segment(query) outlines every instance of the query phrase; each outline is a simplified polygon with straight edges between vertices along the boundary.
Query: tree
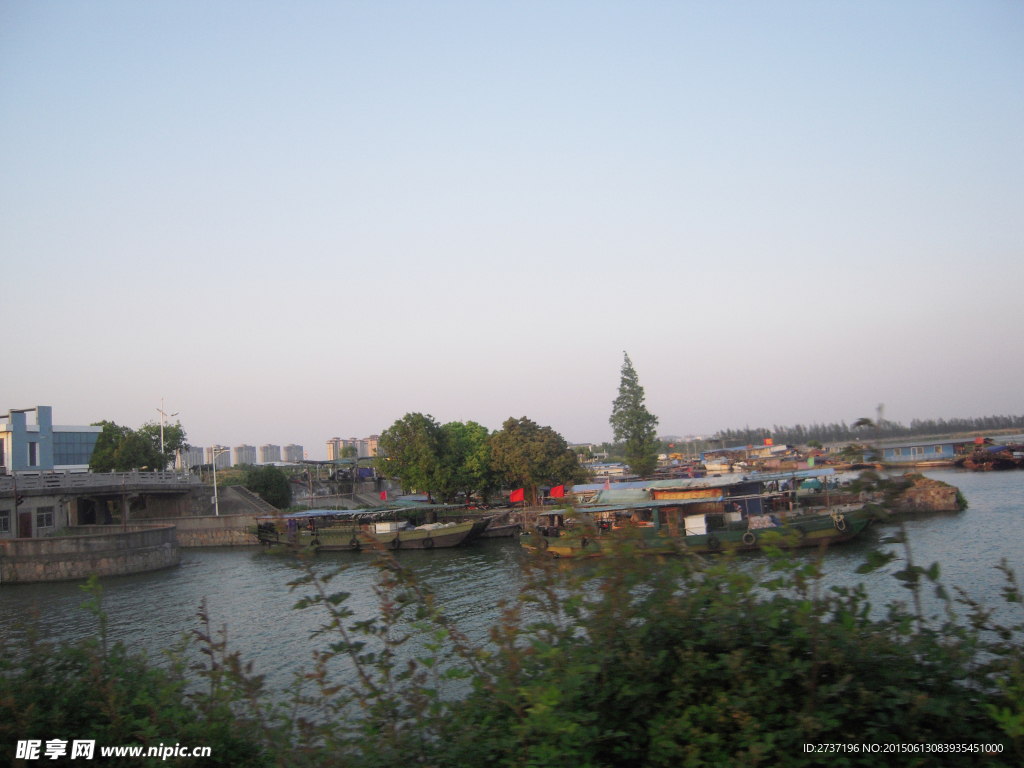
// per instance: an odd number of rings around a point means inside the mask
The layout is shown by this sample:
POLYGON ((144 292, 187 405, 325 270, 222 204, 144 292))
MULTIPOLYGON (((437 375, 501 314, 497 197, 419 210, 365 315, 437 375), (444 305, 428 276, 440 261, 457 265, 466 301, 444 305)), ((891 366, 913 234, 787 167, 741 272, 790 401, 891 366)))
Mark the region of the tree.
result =
POLYGON ((179 420, 173 424, 165 424, 163 428, 163 443, 161 447, 161 427, 159 422, 150 421, 144 424, 139 428, 138 432, 147 436, 156 451, 162 451, 165 458, 164 464, 158 468, 165 469, 179 450, 187 450, 189 446, 186 441, 186 434, 179 420))
POLYGON ((358 450, 355 446, 351 445, 345 445, 341 450, 340 458, 358 458, 358 450))
MULTIPOLYGON (((96 472, 125 471, 142 468, 155 469, 162 469, 166 467, 167 457, 159 451, 159 430, 155 440, 147 425, 137 431, 106 421, 102 421, 92 425, 103 427, 90 460, 90 469, 96 472)), ((180 436, 184 439, 184 430, 180 436)))
POLYGON ((406 491, 414 489, 426 492, 430 501, 433 492, 437 491, 443 480, 441 457, 442 430, 432 416, 418 413, 408 413, 379 435, 375 466, 382 475, 397 478, 406 491))
POLYGON ((491 466, 490 433, 487 428, 473 421, 465 422, 451 422, 444 425, 441 430, 440 457, 442 490, 447 500, 452 501, 458 492, 462 492, 467 501, 474 492, 479 492, 485 500, 494 489, 496 484, 491 466))
POLYGON ((248 469, 244 477, 244 487, 260 496, 264 501, 279 509, 287 508, 291 504, 292 496, 291 485, 286 475, 280 468, 270 465, 266 465, 261 467, 248 469))
POLYGON ((507 483, 513 486, 521 486, 528 490, 532 501, 536 504, 538 487, 547 484, 553 485, 579 482, 586 478, 586 473, 580 465, 577 457, 561 435, 548 426, 541 427, 525 417, 519 419, 510 418, 504 423, 501 431, 492 436, 490 442, 492 470, 507 483))
POLYGON ((639 381, 628 354, 624 353, 624 361, 621 371, 621 378, 618 397, 613 401, 613 407, 610 423, 613 428, 615 441, 625 441, 625 459, 630 471, 642 477, 646 477, 652 474, 657 465, 657 453, 658 443, 655 431, 659 419, 649 412, 644 404, 645 396, 643 387, 639 385, 639 381))

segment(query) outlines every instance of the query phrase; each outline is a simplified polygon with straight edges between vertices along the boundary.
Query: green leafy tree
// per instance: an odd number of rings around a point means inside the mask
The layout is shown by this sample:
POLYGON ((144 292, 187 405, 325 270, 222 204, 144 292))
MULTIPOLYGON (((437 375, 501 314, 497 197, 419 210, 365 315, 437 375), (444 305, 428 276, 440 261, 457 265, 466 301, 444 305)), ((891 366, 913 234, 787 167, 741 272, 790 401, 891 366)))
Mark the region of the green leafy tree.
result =
MULTIPOLYGON (((186 433, 180 422, 179 420, 173 424, 165 424, 163 428, 163 440, 162 451, 165 459, 162 469, 171 462, 179 450, 185 450, 189 447, 186 438, 186 433)), ((151 421, 144 424, 137 431, 148 438, 157 452, 161 451, 161 428, 159 423, 151 421)))
POLYGON ((644 389, 639 383, 638 378, 628 355, 624 353, 624 361, 621 371, 621 378, 618 397, 613 401, 613 407, 610 423, 613 428, 615 440, 625 442, 625 460, 631 472, 645 478, 652 474, 657 465, 657 453, 659 444, 655 431, 659 419, 649 412, 644 404, 645 398, 644 389))
POLYGON ((341 458, 358 458, 358 450, 355 446, 351 445, 347 445, 342 448, 341 453, 341 458))
POLYGON ((244 487, 260 496, 264 501, 279 509, 286 508, 291 505, 292 495, 291 485, 286 474, 280 468, 270 465, 266 465, 261 467, 248 469, 244 477, 244 487))
POLYGON ((440 456, 442 490, 447 500, 453 500, 457 493, 462 492, 467 500, 475 491, 486 499, 495 488, 495 478, 491 466, 490 433, 487 428, 473 421, 465 422, 451 422, 441 427, 440 456))
MULTIPOLYGON (((137 431, 105 420, 92 425, 103 427, 90 460, 90 468, 95 472, 126 471, 134 469, 164 469, 167 463, 167 455, 161 453, 159 447, 159 424, 157 430, 155 441, 147 425, 137 431)), ((185 432, 181 430, 182 440, 185 432)))
POLYGON ((131 428, 119 426, 115 422, 103 420, 92 424, 92 426, 101 426, 102 430, 98 438, 90 459, 90 469, 95 472, 109 472, 116 469, 116 453, 118 448, 127 436, 132 432, 131 428))
POLYGON ((580 464, 578 458, 561 435, 548 426, 542 427, 524 416, 520 419, 509 418, 504 424, 501 431, 492 436, 490 443, 492 470, 503 480, 511 486, 521 486, 527 489, 533 503, 537 503, 537 488, 543 485, 568 484, 583 481, 587 475, 580 464))
POLYGON ((441 427, 431 416, 418 413, 408 413, 379 435, 375 466, 382 475, 397 478, 406 491, 414 489, 426 492, 430 500, 444 483, 444 468, 441 461, 443 436, 441 427))

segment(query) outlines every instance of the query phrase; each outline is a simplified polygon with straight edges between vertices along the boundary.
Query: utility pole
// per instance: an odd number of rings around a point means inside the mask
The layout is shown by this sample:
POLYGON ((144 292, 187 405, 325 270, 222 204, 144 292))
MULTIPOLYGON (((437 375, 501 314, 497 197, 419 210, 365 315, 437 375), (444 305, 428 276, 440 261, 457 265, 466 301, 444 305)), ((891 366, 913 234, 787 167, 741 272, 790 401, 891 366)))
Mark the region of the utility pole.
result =
MULTIPOLYGON (((163 409, 165 399, 161 398, 160 403, 160 408, 157 409, 161 416, 160 429, 161 453, 163 457, 164 453, 164 431, 165 419, 168 419, 178 415, 177 413, 166 415, 163 409)), ((166 470, 166 456, 165 458, 165 463, 162 469, 166 470)))
POLYGON ((211 449, 212 459, 212 466, 214 485, 215 516, 219 516, 219 501, 217 488, 216 471, 216 463, 217 457, 221 454, 228 452, 229 449, 221 450, 219 451, 215 448, 211 449))

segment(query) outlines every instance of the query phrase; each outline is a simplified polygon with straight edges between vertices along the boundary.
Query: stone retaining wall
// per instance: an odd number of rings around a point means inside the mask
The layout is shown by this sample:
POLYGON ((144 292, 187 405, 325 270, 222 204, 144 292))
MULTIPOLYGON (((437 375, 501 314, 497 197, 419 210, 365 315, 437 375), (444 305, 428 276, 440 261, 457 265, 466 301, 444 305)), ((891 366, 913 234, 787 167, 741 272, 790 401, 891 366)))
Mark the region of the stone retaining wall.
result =
POLYGON ((92 575, 111 576, 151 571, 179 565, 180 555, 174 525, 128 525, 126 529, 112 526, 75 526, 67 529, 77 535, 55 537, 12 539, 0 542, 0 584, 6 584, 85 579, 92 575))
POLYGON ((255 546, 259 543, 256 536, 248 532, 248 527, 257 525, 255 515, 222 515, 213 516, 149 519, 146 524, 172 525, 177 527, 177 539, 179 547, 255 546))

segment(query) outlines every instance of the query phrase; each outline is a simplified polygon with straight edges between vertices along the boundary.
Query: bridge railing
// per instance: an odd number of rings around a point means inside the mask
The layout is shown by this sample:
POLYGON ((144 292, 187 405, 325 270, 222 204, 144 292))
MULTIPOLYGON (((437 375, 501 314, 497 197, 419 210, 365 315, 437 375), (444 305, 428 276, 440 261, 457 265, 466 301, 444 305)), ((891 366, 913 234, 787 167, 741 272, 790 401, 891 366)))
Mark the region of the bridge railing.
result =
MULTIPOLYGON (((173 470, 159 471, 132 470, 128 472, 94 473, 49 472, 27 475, 19 474, 16 479, 17 491, 46 491, 85 490, 123 485, 132 488, 143 486, 168 488, 179 487, 183 489, 200 484, 201 480, 190 472, 173 470)), ((15 477, 9 476, 0 476, 0 492, 13 492, 15 487, 15 477)))

